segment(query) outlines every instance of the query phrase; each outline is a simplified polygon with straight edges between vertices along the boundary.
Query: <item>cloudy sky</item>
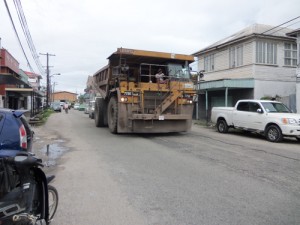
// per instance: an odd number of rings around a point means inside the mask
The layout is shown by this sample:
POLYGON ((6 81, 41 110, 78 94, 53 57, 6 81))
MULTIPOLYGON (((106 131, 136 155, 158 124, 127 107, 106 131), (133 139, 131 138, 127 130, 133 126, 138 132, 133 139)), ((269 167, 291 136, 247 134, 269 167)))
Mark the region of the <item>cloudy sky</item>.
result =
MULTIPOLYGON (((107 57, 119 47, 187 54, 191 54, 250 25, 257 23, 277 26, 300 15, 300 7, 299 0, 254 0, 250 1, 242 0, 211 0, 207 1, 199 0, 153 0, 149 1, 137 0, 107 0, 21 0, 22 6, 33 42, 37 53, 48 53, 56 55, 49 58, 51 74, 61 73, 61 76, 53 76, 52 81, 57 82, 56 89, 82 94, 85 87, 88 75, 92 75, 96 71, 107 64, 107 57)), ((30 71, 11 24, 5 4, 4 0, 0 1, 0 30, 1 46, 9 51, 20 63, 20 68, 26 71, 30 71)), ((30 63, 36 73, 39 73, 22 32, 13 0, 6 0, 15 25, 30 63)), ((292 22, 290 28, 300 28, 300 19, 292 22)), ((46 57, 41 54, 39 58, 42 65, 46 67, 46 57)), ((45 76, 42 83, 46 84, 45 76)))

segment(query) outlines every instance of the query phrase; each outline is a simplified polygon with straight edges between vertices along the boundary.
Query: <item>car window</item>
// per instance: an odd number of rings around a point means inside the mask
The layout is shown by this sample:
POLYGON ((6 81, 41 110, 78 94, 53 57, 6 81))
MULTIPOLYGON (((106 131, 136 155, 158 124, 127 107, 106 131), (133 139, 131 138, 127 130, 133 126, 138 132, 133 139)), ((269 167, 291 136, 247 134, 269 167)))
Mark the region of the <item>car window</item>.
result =
POLYGON ((238 105, 237 110, 240 111, 249 111, 249 106, 248 102, 240 102, 238 105))
POLYGON ((266 111, 266 112, 275 113, 291 113, 291 112, 284 104, 277 102, 263 102, 262 104, 264 107, 266 111))
POLYGON ((255 102, 249 102, 249 111, 252 112, 257 112, 257 110, 261 108, 259 104, 255 102))

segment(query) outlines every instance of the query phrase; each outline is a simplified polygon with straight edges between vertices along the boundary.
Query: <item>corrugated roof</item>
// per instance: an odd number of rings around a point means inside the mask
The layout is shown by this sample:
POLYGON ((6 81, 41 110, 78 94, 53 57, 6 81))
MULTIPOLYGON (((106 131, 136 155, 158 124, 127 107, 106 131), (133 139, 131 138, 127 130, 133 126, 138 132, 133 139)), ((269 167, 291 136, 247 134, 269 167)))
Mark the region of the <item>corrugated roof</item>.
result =
POLYGON ((37 77, 41 79, 42 79, 42 76, 38 74, 26 71, 23 72, 30 78, 33 79, 37 77))
POLYGON ((79 94, 67 91, 56 91, 52 94, 64 93, 68 93, 76 95, 77 95, 79 94))
POLYGON ((300 28, 299 28, 295 30, 294 30, 291 32, 287 33, 288 36, 297 37, 298 34, 300 34, 300 28))
POLYGON ((293 31, 293 29, 291 29, 283 27, 277 27, 269 25, 258 24, 254 24, 238 32, 211 45, 205 48, 200 50, 193 54, 194 55, 203 51, 209 50, 209 49, 232 42, 236 40, 251 36, 252 35, 264 35, 269 36, 280 37, 291 38, 286 34, 293 31))

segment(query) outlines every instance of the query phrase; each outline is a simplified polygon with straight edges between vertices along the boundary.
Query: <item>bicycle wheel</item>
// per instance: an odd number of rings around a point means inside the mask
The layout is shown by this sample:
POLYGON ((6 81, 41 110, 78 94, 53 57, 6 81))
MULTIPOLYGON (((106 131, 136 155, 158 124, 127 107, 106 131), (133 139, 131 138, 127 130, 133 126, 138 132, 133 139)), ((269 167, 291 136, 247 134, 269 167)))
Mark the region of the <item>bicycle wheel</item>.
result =
POLYGON ((49 223, 52 220, 56 212, 58 205, 59 198, 58 196, 58 192, 56 188, 50 185, 48 185, 48 194, 49 198, 48 196, 49 202, 49 223))

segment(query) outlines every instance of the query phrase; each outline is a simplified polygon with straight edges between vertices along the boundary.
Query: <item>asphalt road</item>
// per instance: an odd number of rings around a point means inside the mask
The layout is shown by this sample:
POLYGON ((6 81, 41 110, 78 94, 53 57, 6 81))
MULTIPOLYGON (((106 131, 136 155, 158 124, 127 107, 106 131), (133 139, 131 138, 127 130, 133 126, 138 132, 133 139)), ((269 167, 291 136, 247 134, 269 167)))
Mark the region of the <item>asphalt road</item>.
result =
POLYGON ((56 179, 53 184, 57 187, 60 195, 59 207, 53 225, 89 224, 94 225, 102 224, 109 225, 125 224, 174 225, 192 224, 219 225, 268 225, 292 225, 300 224, 300 144, 292 139, 279 143, 271 143, 258 136, 239 133, 219 134, 213 129, 194 125, 191 132, 186 133, 162 135, 112 135, 107 128, 95 128, 93 120, 89 119, 87 115, 82 112, 70 110, 69 114, 61 113, 52 114, 45 126, 36 128, 37 142, 34 147, 37 152, 44 144, 53 144, 62 146, 61 151, 56 169, 49 172, 56 174, 56 179))

